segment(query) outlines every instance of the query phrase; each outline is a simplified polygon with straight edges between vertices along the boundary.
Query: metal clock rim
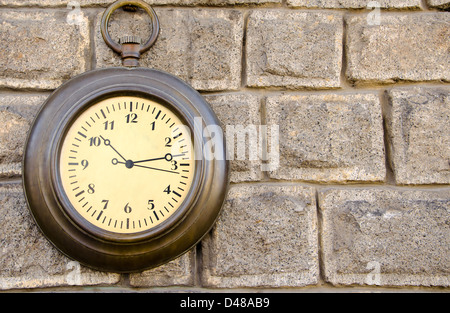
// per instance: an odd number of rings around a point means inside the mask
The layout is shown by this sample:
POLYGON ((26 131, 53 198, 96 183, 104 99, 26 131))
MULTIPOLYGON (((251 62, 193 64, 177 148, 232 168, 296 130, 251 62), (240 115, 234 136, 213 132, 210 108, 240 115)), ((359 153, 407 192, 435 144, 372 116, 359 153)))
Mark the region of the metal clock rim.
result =
POLYGON ((23 160, 23 184, 25 196, 31 214, 42 232, 53 245, 64 254, 89 267, 99 270, 114 272, 133 272, 151 268, 167 262, 185 253, 201 240, 213 226, 222 208, 228 188, 229 165, 224 155, 224 161, 205 160, 205 176, 202 183, 202 190, 198 193, 195 205, 170 229, 160 235, 142 240, 116 242, 93 236, 75 226, 62 208, 52 187, 51 160, 56 141, 49 142, 48 138, 55 138, 55 128, 52 123, 66 113, 68 102, 67 97, 81 97, 86 80, 111 79, 124 80, 124 75, 135 80, 155 83, 153 87, 173 85, 174 97, 184 98, 191 105, 200 105, 199 112, 206 126, 214 123, 220 125, 214 113, 200 94, 178 78, 162 71, 147 69, 108 68, 81 74, 58 88, 48 99, 46 103, 61 100, 63 107, 41 108, 33 123, 27 139, 23 160))

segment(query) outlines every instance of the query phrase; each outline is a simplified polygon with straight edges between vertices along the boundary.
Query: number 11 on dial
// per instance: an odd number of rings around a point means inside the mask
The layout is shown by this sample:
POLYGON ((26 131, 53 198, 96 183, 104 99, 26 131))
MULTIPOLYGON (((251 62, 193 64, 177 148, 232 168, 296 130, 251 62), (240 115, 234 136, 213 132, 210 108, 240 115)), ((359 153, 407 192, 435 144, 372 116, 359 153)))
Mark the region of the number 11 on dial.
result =
POLYGON ((169 219, 177 210, 186 198, 192 185, 195 169, 194 149, 191 134, 178 114, 168 106, 153 100, 132 96, 121 96, 108 98, 92 105, 75 119, 69 127, 64 137, 60 152, 59 163, 59 175, 66 196, 76 214, 94 226, 109 232, 123 234, 132 234, 149 230, 169 219))

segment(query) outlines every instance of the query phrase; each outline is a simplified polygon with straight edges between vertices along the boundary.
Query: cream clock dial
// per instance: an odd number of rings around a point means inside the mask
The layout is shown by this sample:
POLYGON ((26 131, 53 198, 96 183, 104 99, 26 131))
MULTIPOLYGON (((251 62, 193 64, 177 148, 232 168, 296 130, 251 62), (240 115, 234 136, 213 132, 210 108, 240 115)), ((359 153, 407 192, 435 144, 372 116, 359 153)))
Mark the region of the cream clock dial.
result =
POLYGON ((175 213, 185 199, 191 186, 195 170, 194 151, 190 131, 177 114, 158 102, 140 97, 119 96, 106 99, 94 104, 76 118, 68 130, 63 140, 59 162, 61 180, 64 191, 77 214, 96 227, 113 233, 128 234, 142 232, 158 226, 175 213))

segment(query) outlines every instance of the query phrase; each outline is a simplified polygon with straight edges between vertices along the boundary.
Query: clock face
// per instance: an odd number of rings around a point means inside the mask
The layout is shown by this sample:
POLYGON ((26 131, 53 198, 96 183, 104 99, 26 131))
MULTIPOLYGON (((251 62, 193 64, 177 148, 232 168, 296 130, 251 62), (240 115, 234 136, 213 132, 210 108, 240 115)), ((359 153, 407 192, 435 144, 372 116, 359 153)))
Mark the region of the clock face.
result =
POLYGON ((111 272, 127 273, 145 270, 164 264, 189 251, 211 230, 223 206, 228 188, 229 163, 226 159, 226 142, 217 127, 208 126, 221 124, 212 108, 197 91, 176 77, 161 71, 145 68, 111 68, 95 70, 75 77, 56 90, 43 105, 30 130, 24 151, 23 170, 23 184, 27 205, 40 230, 52 244, 67 256, 93 269, 111 272))
POLYGON ((168 106, 153 100, 134 96, 116 96, 97 102, 81 113, 70 125, 63 139, 59 157, 59 176, 64 191, 73 209, 81 219, 103 230, 120 234, 132 234, 147 231, 166 221, 175 214, 187 197, 193 182, 195 167, 194 151, 191 133, 183 120, 168 106))

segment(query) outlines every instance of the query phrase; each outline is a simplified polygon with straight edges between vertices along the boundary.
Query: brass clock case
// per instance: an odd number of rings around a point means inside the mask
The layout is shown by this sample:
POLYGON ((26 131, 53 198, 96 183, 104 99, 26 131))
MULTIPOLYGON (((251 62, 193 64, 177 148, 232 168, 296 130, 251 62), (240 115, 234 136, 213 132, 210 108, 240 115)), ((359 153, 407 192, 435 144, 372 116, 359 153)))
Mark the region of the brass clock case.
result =
POLYGON ((208 125, 221 125, 210 107, 200 94, 178 78, 161 71, 142 68, 109 68, 82 74, 63 85, 47 99, 36 118, 31 128, 24 153, 23 170, 23 181, 25 194, 30 211, 40 229, 53 245, 66 255, 94 269, 115 272, 135 272, 159 266, 185 253, 197 244, 212 227, 221 210, 228 188, 229 165, 226 159, 225 140, 217 140, 217 134, 210 134, 208 125), (103 229, 92 224, 78 214, 68 197, 63 187, 59 165, 61 150, 67 131, 80 115, 92 106, 103 100, 121 96, 138 97, 151 100, 165 107, 179 117, 190 129, 196 157, 192 182, 186 196, 175 212, 161 224, 146 230, 128 233, 119 233, 103 229), (216 137, 214 151, 205 148, 212 137, 216 137), (200 121, 201 127, 194 127, 200 121))

